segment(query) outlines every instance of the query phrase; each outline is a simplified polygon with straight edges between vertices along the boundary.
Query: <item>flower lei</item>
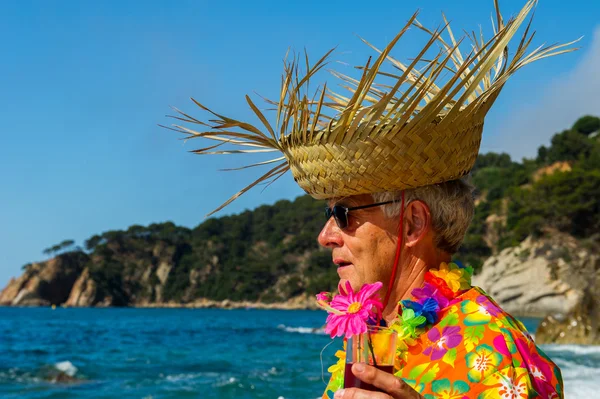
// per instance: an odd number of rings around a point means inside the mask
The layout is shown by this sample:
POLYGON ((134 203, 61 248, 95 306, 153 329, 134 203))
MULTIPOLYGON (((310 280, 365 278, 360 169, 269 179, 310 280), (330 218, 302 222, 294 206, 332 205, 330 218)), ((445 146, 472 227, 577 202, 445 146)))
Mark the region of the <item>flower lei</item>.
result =
MULTIPOLYGON (((465 267, 458 261, 450 263, 442 263, 438 270, 431 269, 425 273, 425 282, 422 287, 414 289, 411 293, 411 299, 400 301, 398 315, 388 326, 398 333, 395 370, 401 370, 406 364, 408 355, 417 343, 417 339, 439 320, 441 311, 448 306, 460 295, 471 287, 471 277, 474 270, 469 266, 465 267)), ((329 293, 324 292, 317 295, 317 301, 319 305, 330 313, 326 330, 332 337, 352 334, 338 326, 344 325, 344 318, 352 321, 345 323, 349 326, 356 326, 357 314, 354 310, 361 305, 375 304, 375 310, 379 310, 378 302, 372 298, 374 294, 374 286, 381 287, 382 283, 366 284, 356 295, 347 284, 346 290, 341 290, 341 294, 334 297, 329 293), (338 324, 332 327, 330 321, 333 315, 338 324), (347 306, 344 310, 340 303, 347 306)), ((326 390, 334 392, 343 387, 346 339, 344 339, 344 351, 338 350, 335 355, 339 360, 327 369, 332 375, 326 390)), ((373 312, 369 312, 368 317, 363 318, 364 327, 366 331, 366 324, 373 322, 373 312)), ((370 310, 367 306, 362 309, 370 310)))

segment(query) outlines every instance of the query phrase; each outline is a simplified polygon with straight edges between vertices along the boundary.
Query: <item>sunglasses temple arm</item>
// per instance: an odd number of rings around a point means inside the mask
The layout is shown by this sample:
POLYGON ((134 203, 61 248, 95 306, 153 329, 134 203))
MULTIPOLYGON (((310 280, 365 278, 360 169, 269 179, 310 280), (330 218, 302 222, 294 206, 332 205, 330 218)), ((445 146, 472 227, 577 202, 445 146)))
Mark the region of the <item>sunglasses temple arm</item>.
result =
POLYGON ((346 208, 348 211, 355 210, 363 209, 368 208, 385 205, 395 202, 394 200, 390 200, 392 201, 388 201, 379 203, 371 204, 355 207, 350 208, 346 208))

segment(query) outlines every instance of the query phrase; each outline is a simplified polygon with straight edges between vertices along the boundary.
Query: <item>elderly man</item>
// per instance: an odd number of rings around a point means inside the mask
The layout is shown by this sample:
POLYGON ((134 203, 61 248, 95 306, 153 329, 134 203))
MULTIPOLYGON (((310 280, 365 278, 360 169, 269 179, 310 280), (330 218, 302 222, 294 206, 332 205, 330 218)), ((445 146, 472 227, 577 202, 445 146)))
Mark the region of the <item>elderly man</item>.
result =
MULTIPOLYGON (((394 376, 371 366, 355 363, 351 370, 357 378, 380 389, 385 393, 374 393, 355 388, 341 389, 334 376, 327 389, 335 394, 334 398, 354 399, 413 398, 474 398, 562 398, 562 382, 559 369, 537 348, 522 325, 503 311, 480 288, 462 288, 449 295, 449 301, 437 311, 435 323, 427 327, 410 346, 408 355, 394 376)), ((399 193, 390 192, 348 197, 340 200, 331 200, 329 206, 345 208, 341 219, 332 215, 319 235, 319 244, 332 250, 333 261, 337 266, 342 286, 347 280, 356 291, 366 283, 394 280, 386 307, 383 311, 383 319, 390 323, 398 316, 398 303, 411 298, 411 293, 423 286, 429 274, 437 272, 440 265, 448 264, 460 245, 473 214, 472 186, 463 179, 403 191, 399 193), (403 247, 401 260, 397 265, 397 277, 392 277, 392 267, 399 241, 403 247), (403 239, 398 238, 398 223, 402 212, 403 239), (404 193, 405 206, 402 211, 402 200, 389 203, 392 199, 401 198, 404 193)))
MULTIPOLYGON (((285 63, 280 98, 269 103, 276 107, 276 122, 273 126, 249 97, 245 98, 263 126, 259 127, 214 113, 196 101, 197 105, 217 117, 207 123, 183 113, 176 119, 210 128, 199 132, 176 124, 174 129, 196 138, 210 139, 216 144, 194 151, 204 155, 279 151, 283 156, 249 166, 272 164, 273 168, 222 205, 217 211, 257 184, 271 182, 290 170, 299 186, 316 199, 328 200, 328 219, 318 238, 320 245, 331 249, 344 290, 354 291, 373 286, 381 287, 382 310, 364 322, 386 325, 398 332, 397 345, 393 375, 364 364, 354 364, 351 370, 355 377, 379 389, 378 393, 344 385, 344 358, 330 368, 332 375, 324 396, 349 399, 422 398, 562 398, 562 384, 559 369, 537 348, 521 324, 470 283, 471 269, 450 260, 460 245, 473 214, 472 188, 464 179, 473 166, 479 150, 484 118, 508 78, 519 68, 538 59, 569 51, 565 46, 540 47, 527 54, 532 35, 528 26, 514 51, 509 52, 507 46, 537 1, 528 0, 522 10, 506 24, 497 9, 493 38, 486 43, 478 35, 468 36, 472 43, 468 55, 460 52, 461 43, 447 25, 439 31, 431 31, 416 21, 416 13, 392 41, 382 50, 374 48, 380 55, 360 68, 361 75, 355 78, 334 72, 348 93, 337 94, 323 87, 313 94, 307 93, 310 79, 325 66, 329 53, 310 67, 307 56, 285 63), (391 57, 390 51, 413 25, 430 36, 424 48, 405 63, 391 57), (384 70, 387 61, 393 68, 384 70)), ((336 309, 336 316, 368 315, 372 310, 361 311, 361 301, 336 309)), ((341 323, 329 327, 339 332, 341 323)), ((362 324, 353 318, 354 328, 362 324)))

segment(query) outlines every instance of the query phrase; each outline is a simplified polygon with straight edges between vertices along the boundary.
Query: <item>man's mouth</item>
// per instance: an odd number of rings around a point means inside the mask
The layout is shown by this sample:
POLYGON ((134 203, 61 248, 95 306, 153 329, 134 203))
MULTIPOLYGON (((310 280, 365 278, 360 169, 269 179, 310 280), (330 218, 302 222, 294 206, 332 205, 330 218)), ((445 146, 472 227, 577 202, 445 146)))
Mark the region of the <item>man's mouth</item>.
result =
POLYGON ((345 267, 350 265, 353 263, 344 260, 344 259, 337 258, 333 260, 333 263, 337 265, 339 269, 340 268, 345 267))

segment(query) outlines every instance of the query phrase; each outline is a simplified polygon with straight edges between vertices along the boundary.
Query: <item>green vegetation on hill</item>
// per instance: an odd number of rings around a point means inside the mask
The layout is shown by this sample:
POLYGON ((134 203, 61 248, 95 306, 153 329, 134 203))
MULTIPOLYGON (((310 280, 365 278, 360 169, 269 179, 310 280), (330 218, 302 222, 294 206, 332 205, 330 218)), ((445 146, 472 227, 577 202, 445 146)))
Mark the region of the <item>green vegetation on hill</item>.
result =
POLYGON ((179 227, 170 222, 146 226, 131 226, 127 231, 110 231, 89 238, 84 244, 91 257, 87 266, 93 279, 98 285, 98 301, 109 296, 116 305, 153 301, 168 301, 187 302, 198 298, 242 300, 280 301, 307 291, 334 288, 335 269, 331 265, 331 255, 317 247, 316 236, 323 222, 323 203, 303 195, 292 202, 285 200, 236 215, 208 219, 194 229, 179 227))
MULTIPOLYGON (((79 252, 88 254, 79 258, 97 287, 94 302, 121 305, 174 301, 189 302, 199 298, 241 300, 280 301, 304 293, 311 294, 335 288, 338 278, 329 252, 318 247, 316 237, 324 222, 323 213, 324 203, 303 195, 292 202, 285 200, 236 215, 208 219, 194 229, 179 227, 170 222, 143 226, 135 225, 124 231, 109 231, 86 240, 84 249, 78 248, 67 253, 79 252)), ((540 147, 537 158, 516 163, 506 154, 487 153, 479 157, 472 173, 473 181, 477 188, 475 216, 457 258, 478 268, 488 256, 506 247, 514 245, 529 235, 541 235, 552 229, 567 232, 578 237, 586 237, 598 232, 600 227, 600 118, 587 116, 578 120, 573 127, 554 136, 549 147, 540 147)), ((73 247, 73 240, 67 240, 44 251, 47 255, 63 252, 73 247)))
POLYGON ((572 128, 553 135, 550 147, 540 146, 536 160, 525 159, 520 163, 512 161, 509 155, 492 153, 480 155, 472 172, 477 198, 475 216, 458 256, 478 268, 493 251, 516 245, 529 235, 538 236, 552 229, 572 234, 579 238, 588 237, 599 231, 600 225, 600 117, 584 116, 575 122, 572 128))

